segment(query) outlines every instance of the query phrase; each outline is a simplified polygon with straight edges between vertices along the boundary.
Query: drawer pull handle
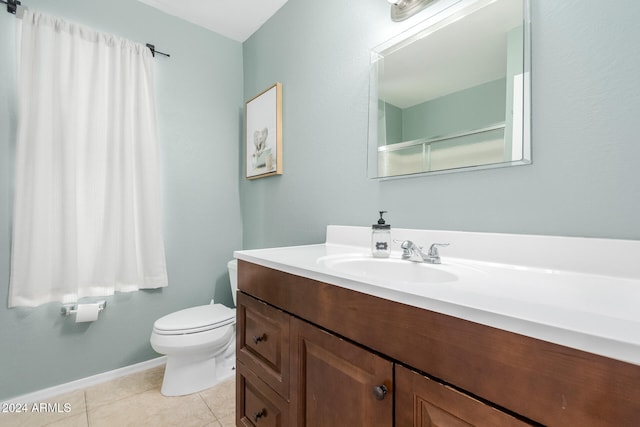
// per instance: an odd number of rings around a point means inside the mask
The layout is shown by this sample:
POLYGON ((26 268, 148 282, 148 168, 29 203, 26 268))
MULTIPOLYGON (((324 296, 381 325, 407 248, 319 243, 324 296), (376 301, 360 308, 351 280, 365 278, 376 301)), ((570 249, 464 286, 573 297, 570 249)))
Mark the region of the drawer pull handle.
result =
POLYGON ((263 333, 262 335, 258 336, 253 336, 253 341, 256 345, 261 342, 264 341, 266 341, 266 334, 263 333))
POLYGON ((380 385, 373 388, 373 393, 377 401, 378 400, 383 400, 388 392, 388 388, 384 385, 380 385))
POLYGON ((263 408, 260 412, 256 412, 253 417, 254 421, 254 422, 258 422, 258 420, 264 417, 266 417, 267 413, 266 408, 263 408))

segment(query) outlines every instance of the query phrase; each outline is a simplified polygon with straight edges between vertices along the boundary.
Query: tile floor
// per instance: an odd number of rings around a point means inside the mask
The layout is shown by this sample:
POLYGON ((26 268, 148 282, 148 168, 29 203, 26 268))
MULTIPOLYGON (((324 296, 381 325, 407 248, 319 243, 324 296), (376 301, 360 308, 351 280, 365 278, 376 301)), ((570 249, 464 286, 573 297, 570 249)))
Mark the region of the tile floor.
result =
POLYGON ((4 427, 90 427, 139 426, 168 427, 172 426, 189 427, 235 427, 235 379, 231 378, 212 388, 186 396, 174 397, 166 397, 160 394, 160 389, 165 365, 123 377, 101 384, 50 399, 49 412, 32 412, 33 404, 28 405, 28 413, 0 414, 0 425, 4 427))

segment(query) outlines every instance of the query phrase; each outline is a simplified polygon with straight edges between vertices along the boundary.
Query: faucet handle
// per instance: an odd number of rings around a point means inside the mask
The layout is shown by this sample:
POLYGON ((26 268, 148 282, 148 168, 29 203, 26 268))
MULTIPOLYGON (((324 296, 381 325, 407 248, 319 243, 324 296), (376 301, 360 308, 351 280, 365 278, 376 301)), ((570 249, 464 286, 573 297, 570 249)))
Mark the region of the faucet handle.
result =
POLYGON ((403 240, 400 246, 403 251, 402 258, 405 259, 409 259, 414 256, 415 256, 421 252, 422 247, 417 246, 415 243, 409 240, 403 240))
POLYGON ((398 240, 394 240, 394 242, 399 243, 400 243, 400 246, 403 251, 402 258, 404 259, 408 259, 412 254, 412 252, 410 248, 412 242, 407 240, 405 240, 401 242, 398 240))
POLYGON ((445 247, 449 246, 449 243, 435 243, 430 246, 428 253, 429 258, 430 257, 439 258, 438 246, 439 247, 445 247))

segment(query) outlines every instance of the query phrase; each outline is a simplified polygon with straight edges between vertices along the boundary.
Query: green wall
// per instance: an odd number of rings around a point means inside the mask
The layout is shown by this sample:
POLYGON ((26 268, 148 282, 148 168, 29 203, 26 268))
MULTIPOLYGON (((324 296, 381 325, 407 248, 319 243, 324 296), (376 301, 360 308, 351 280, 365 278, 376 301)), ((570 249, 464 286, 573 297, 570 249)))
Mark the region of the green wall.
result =
POLYGON ((31 0, 24 3, 29 7, 140 42, 155 44, 158 50, 170 53, 172 58, 155 57, 159 132, 162 151, 165 238, 169 284, 166 289, 122 294, 107 298, 108 306, 97 321, 89 324, 78 324, 59 315, 60 304, 49 304, 36 308, 7 309, 10 256, 10 241, 16 121, 15 31, 17 19, 3 10, 0 14, 0 400, 140 362, 158 356, 150 347, 149 340, 153 322, 163 315, 182 308, 207 303, 214 295, 217 301, 232 305, 226 264, 232 257, 232 251, 241 246, 241 229, 238 186, 241 113, 243 105, 242 82, 242 44, 160 12, 134 0, 59 0, 55 1, 31 0))
POLYGON ((382 145, 399 143, 405 141, 403 137, 403 110, 389 103, 385 103, 381 99, 378 103, 378 119, 379 123, 378 136, 378 146, 382 145), (380 135, 385 134, 384 142, 380 140, 380 135))
POLYGON ((383 105, 386 133, 386 144, 391 144, 421 139, 432 138, 475 130, 488 126, 503 123, 505 118, 506 79, 499 79, 437 98, 403 109, 397 107, 391 104, 378 102, 383 105))
POLYGON ((640 44, 628 41, 640 39, 640 2, 621 0, 612 3, 581 0, 532 0, 532 165, 498 169, 380 181, 366 179, 366 162, 369 50, 412 23, 391 23, 386 1, 291 0, 243 45, 244 67, 244 95, 246 100, 277 80, 284 84, 284 175, 241 183, 244 247, 249 248, 322 242, 326 224, 369 225, 376 219, 376 210, 388 210, 388 220, 394 227, 640 239, 640 169, 637 164, 640 157, 640 86, 637 80, 640 67, 640 44))
POLYGON ((407 108, 403 110, 403 137, 405 141, 425 138, 431 138, 476 130, 488 126, 503 123, 505 119, 506 79, 500 79, 450 94, 407 108))

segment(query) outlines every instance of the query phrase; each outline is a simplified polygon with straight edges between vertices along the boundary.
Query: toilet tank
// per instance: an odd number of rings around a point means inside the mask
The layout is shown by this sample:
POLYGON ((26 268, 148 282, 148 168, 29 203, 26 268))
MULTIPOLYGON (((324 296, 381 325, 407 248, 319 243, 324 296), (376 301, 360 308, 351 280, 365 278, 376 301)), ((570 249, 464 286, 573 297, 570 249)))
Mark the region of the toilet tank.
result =
POLYGON ((233 299, 234 305, 236 305, 236 296, 238 280, 237 279, 237 259, 228 262, 228 270, 230 279, 231 291, 233 299))

